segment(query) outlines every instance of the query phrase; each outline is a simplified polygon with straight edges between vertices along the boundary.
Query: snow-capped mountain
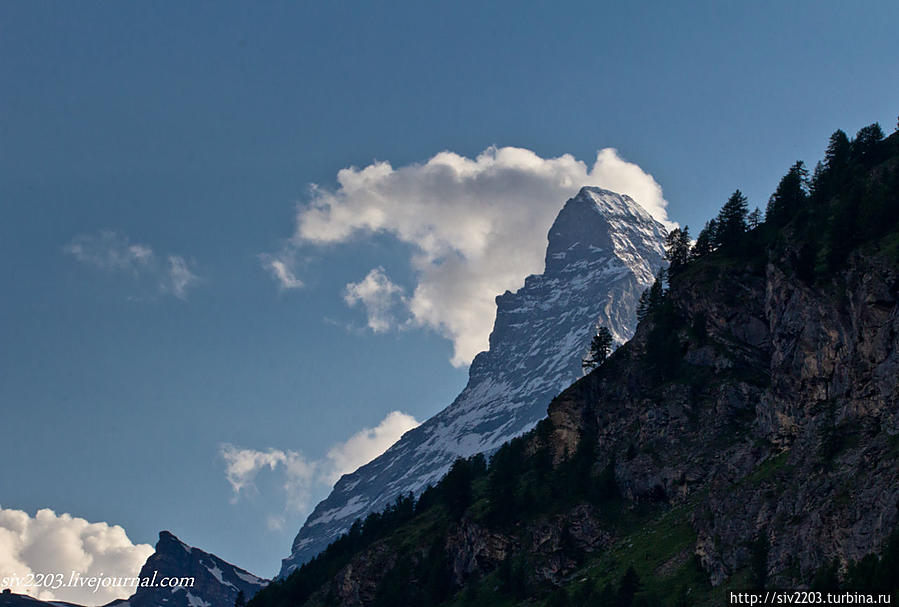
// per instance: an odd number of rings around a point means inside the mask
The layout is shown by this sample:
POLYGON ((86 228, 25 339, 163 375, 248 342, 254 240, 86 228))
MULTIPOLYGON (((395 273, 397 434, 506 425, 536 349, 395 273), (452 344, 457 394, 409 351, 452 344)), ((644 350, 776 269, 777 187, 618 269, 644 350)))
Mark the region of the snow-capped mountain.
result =
POLYGON ((160 579, 164 577, 193 577, 193 584, 189 586, 139 588, 129 599, 111 607, 233 607, 240 591, 247 601, 269 582, 215 556, 181 542, 177 537, 167 531, 161 531, 154 554, 149 557, 139 573, 140 578, 160 579))
POLYGON ((451 405, 405 435, 381 456, 338 481, 328 498, 317 505, 294 540, 291 555, 282 561, 281 577, 308 561, 349 528, 355 519, 380 510, 402 493, 418 493, 441 478, 456 458, 492 451, 510 439, 532 428, 545 414, 550 400, 582 374, 581 363, 598 324, 608 327, 618 345, 630 338, 636 324, 637 299, 663 264, 665 228, 629 197, 595 187, 585 187, 564 205, 549 232, 544 274, 528 276, 522 289, 497 296, 497 313, 488 351, 478 354, 470 367, 468 384, 451 405))

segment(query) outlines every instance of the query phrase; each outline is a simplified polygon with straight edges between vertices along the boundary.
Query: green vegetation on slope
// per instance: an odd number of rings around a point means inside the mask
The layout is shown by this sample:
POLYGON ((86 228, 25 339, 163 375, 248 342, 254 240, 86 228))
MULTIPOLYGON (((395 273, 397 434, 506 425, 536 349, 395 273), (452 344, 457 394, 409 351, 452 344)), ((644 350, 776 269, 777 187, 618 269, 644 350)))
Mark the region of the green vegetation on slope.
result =
MULTIPOLYGON (((251 600, 248 607, 284 607, 340 604, 334 578, 350 565, 364 572, 370 587, 356 589, 360 603, 371 605, 513 605, 525 602, 548 605, 686 605, 721 604, 728 589, 765 586, 767 546, 764 536, 747 539, 748 564, 713 590, 696 557, 694 522, 703 490, 695 489, 686 500, 671 500, 662 487, 626 499, 616 477, 616 461, 653 456, 652 445, 642 445, 639 451, 624 436, 610 457, 600 458, 595 416, 584 413, 575 452, 561 455, 552 448, 553 425, 546 419, 531 432, 504 445, 487 461, 482 455, 456 461, 446 476, 417 499, 405 495, 387 509, 356 522, 349 532, 284 580, 275 581, 251 600), (466 577, 460 577, 447 546, 447 536, 467 524, 507 543, 466 577), (580 506, 588 507, 612 540, 589 551, 574 538, 565 514, 580 506), (551 556, 561 574, 536 574, 550 559, 539 551, 529 535, 541 523, 560 525, 560 540, 551 556)), ((684 364, 684 334, 695 344, 723 349, 722 343, 709 343, 705 317, 683 318, 669 300, 666 282, 718 280, 736 267, 763 276, 765 264, 788 258, 798 280, 825 287, 853 252, 877 254, 899 262, 899 132, 884 140, 880 127, 871 124, 851 140, 840 130, 831 135, 825 157, 810 176, 801 162, 792 165, 767 204, 764 222, 737 189, 715 219, 707 223, 691 248, 687 227, 673 234, 668 243, 670 268, 641 299, 639 318, 650 324, 640 364, 659 399, 671 385, 698 393, 728 374, 752 385, 764 387, 769 378, 753 367, 713 371, 684 364)), ((894 534, 880 556, 872 555, 849 566, 841 584, 835 563, 826 565, 810 582, 813 588, 894 589, 899 575, 899 534, 894 534)), ((740 480, 740 484, 769 488, 791 471, 790 451, 773 452, 740 480)), ((822 440, 818 457, 825 468, 851 443, 852 437, 835 426, 822 440)), ((619 351, 612 354, 593 374, 615 378, 627 363, 619 351)), ((719 448, 720 437, 711 437, 710 448, 719 448)))

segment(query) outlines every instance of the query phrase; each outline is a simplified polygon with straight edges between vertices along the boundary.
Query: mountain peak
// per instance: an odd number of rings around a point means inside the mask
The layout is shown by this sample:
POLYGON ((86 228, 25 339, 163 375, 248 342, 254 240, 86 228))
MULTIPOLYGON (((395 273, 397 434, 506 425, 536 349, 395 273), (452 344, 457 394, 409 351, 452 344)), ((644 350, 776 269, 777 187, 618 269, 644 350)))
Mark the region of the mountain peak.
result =
POLYGON ((382 509, 400 495, 410 492, 417 494, 443 477, 456 457, 467 457, 479 452, 491 453, 505 442, 529 430, 545 416, 550 400, 583 374, 581 363, 598 323, 610 329, 617 344, 633 335, 638 299, 663 263, 665 229, 628 197, 598 188, 584 188, 562 208, 550 232, 546 273, 528 276, 520 290, 497 296, 497 310, 489 350, 478 355, 470 367, 468 384, 451 405, 408 433, 382 455, 338 481, 328 498, 317 505, 295 538, 291 555, 282 562, 282 578, 315 556, 350 527, 355 519, 382 509))
POLYGON ((155 547, 157 552, 167 552, 179 547, 190 554, 192 548, 183 542, 176 536, 172 533, 166 530, 159 531, 159 539, 155 547))
POLYGON ((623 194, 595 186, 583 186, 575 197, 568 201, 593 202, 594 210, 605 215, 626 215, 635 217, 642 221, 653 221, 652 217, 643 207, 627 194, 623 194))
POLYGON ((267 581, 200 549, 187 545, 169 531, 162 530, 154 552, 146 561, 139 575, 140 579, 159 577, 183 578, 188 577, 193 579, 192 585, 172 587, 140 587, 128 600, 129 607, 232 607, 240 591, 249 600, 267 581))
POLYGON ((664 238, 666 229, 629 196, 594 186, 584 186, 573 198, 569 199, 557 216, 548 233, 548 244, 545 261, 546 272, 552 274, 565 271, 565 268, 589 258, 614 252, 620 256, 642 242, 661 242, 664 238))

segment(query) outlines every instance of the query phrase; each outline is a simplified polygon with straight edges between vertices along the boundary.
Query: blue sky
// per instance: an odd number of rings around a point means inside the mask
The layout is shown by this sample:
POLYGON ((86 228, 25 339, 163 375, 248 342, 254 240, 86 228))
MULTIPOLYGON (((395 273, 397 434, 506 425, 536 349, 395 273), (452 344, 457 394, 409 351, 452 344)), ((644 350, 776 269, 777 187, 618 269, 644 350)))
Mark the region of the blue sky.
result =
MULTIPOLYGON (((401 3, 109 3, 7 2, 0 4, 0 308, 1 506, 33 514, 42 507, 124 527, 133 542, 153 544, 160 528, 262 575, 273 575, 306 511, 285 506, 284 475, 290 451, 310 462, 328 462, 327 452, 397 409, 421 421, 448 404, 465 383, 465 367, 454 366, 453 321, 412 322, 399 312, 423 278, 420 241, 399 227, 314 241, 297 237, 297 215, 328 192, 340 191, 338 170, 385 161, 395 168, 428 161, 444 149, 472 159, 490 146, 527 148, 540 160, 569 154, 591 168, 599 149, 611 147, 662 186, 670 220, 699 227, 738 186, 760 207, 791 163, 800 158, 813 165, 835 127, 851 133, 875 120, 891 133, 899 110, 899 4, 886 1, 850 6, 843 2, 673 3, 401 3), (379 267, 390 284, 387 328, 374 332, 363 304, 349 307, 344 294, 379 267), (237 496, 226 478, 222 444, 278 455, 237 496), (302 287, 276 282, 265 261, 282 260, 302 287)), ((306 501, 323 497, 328 486, 312 482, 306 501)), ((561 199, 542 201, 541 218, 564 204, 561 199)))

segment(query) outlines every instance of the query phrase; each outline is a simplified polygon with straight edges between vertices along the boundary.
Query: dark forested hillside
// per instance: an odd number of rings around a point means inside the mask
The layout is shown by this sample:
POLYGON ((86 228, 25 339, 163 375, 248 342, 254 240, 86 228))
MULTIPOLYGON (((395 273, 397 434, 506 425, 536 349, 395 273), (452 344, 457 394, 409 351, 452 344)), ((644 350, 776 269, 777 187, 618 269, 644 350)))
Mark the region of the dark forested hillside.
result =
POLYGON ((718 604, 729 589, 802 588, 895 591, 899 572, 899 211, 899 133, 886 138, 874 124, 851 139, 839 130, 830 138, 824 158, 811 173, 800 162, 791 167, 768 202, 763 219, 737 190, 691 244, 686 227, 669 239, 670 270, 642 299, 637 335, 554 400, 545 419, 534 431, 505 445, 488 462, 481 456, 458 461, 439 485, 356 523, 350 532, 288 578, 271 584, 250 602, 250 607, 283 607, 299 605, 675 605, 718 604))

